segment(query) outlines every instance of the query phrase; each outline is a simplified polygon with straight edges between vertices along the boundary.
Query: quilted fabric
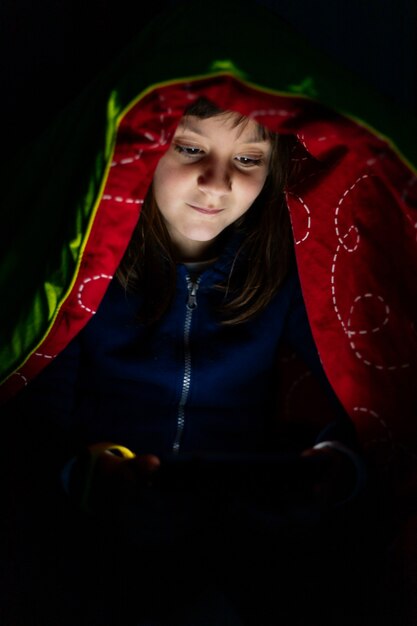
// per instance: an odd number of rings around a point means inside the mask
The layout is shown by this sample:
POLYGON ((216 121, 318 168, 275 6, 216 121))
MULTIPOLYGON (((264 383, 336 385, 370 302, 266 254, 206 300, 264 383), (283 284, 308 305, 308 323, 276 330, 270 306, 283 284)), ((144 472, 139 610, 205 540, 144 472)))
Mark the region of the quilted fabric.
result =
MULTIPOLYGON (((5 336, 1 343, 2 399, 16 394, 65 347, 96 311, 128 243, 159 157, 164 153, 185 106, 202 94, 223 108, 239 111, 278 132, 295 134, 299 141, 291 159, 299 164, 299 174, 286 193, 292 222, 299 273, 313 334, 329 381, 356 425, 365 448, 391 475, 407 499, 414 491, 417 443, 417 400, 416 396, 417 342, 416 332, 417 196, 416 156, 409 137, 416 129, 416 120, 404 118, 364 87, 318 55, 276 18, 262 11, 241 22, 232 47, 226 34, 234 19, 232 5, 220 25, 211 17, 198 37, 190 26, 197 20, 199 2, 184 15, 182 8, 160 19, 138 37, 108 71, 61 116, 39 146, 17 163, 14 174, 6 184, 6 220, 18 241, 6 252, 0 285, 7 305, 3 312, 5 336), (257 60, 245 40, 255 17, 259 24, 255 45, 257 60), (167 55, 168 43, 179 42, 174 55, 167 55), (25 210, 26 220, 15 221, 16 209, 25 210)), ((308 374, 301 373, 288 384, 286 394, 297 394, 302 406, 309 407, 308 374)))

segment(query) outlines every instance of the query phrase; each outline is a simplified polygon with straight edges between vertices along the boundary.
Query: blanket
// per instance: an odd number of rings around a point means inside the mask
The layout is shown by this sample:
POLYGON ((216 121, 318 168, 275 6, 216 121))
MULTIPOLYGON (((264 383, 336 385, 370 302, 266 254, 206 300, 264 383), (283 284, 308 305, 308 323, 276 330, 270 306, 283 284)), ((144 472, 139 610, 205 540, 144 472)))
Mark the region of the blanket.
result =
MULTIPOLYGON (((285 192, 293 229, 298 270, 312 331, 327 377, 357 429, 365 451, 391 479, 407 503, 415 496, 417 469, 417 292, 417 176, 416 121, 311 46, 274 14, 246 2, 207 5, 198 1, 185 4, 157 17, 90 86, 56 118, 42 138, 18 157, 2 176, 3 202, 3 256, 0 274, 1 293, 0 396, 3 403, 18 393, 65 347, 95 313, 128 244, 158 160, 163 155, 185 106, 203 94, 222 108, 235 110, 280 133, 291 133, 299 139, 291 158, 300 172, 285 192)), ((311 411, 308 372, 296 370, 285 390, 289 420, 292 404, 311 411)), ((286 371, 290 356, 282 360, 286 371)))

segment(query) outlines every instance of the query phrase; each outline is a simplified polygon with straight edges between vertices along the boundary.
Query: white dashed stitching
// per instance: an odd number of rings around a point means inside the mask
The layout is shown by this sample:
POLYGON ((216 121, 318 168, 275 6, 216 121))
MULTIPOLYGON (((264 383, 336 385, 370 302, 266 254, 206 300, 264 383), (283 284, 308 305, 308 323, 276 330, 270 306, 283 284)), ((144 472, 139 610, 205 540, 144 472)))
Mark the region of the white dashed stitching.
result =
POLYGON ((95 276, 86 278, 80 286, 78 292, 77 297, 79 306, 87 311, 93 315, 97 312, 83 304, 82 299, 82 293, 86 285, 92 281, 96 281, 102 279, 111 280, 113 277, 110 275, 104 274, 100 274, 95 276))

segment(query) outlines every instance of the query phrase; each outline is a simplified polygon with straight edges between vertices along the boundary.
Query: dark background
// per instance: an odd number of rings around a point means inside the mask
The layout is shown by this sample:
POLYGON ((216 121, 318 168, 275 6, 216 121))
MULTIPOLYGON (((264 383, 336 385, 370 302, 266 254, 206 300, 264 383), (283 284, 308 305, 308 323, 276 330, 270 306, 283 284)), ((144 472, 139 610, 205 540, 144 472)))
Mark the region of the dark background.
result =
MULTIPOLYGON (((32 0, 0 0, 0 63, 1 75, 2 156, 19 149, 39 134, 54 114, 82 90, 89 81, 155 14, 167 8, 181 4, 181 0, 126 0, 32 0), (31 118, 27 120, 27 99, 31 101, 31 118)), ((417 0, 253 0, 254 4, 266 6, 283 18, 317 47, 365 79, 368 83, 409 112, 417 116, 417 0)))

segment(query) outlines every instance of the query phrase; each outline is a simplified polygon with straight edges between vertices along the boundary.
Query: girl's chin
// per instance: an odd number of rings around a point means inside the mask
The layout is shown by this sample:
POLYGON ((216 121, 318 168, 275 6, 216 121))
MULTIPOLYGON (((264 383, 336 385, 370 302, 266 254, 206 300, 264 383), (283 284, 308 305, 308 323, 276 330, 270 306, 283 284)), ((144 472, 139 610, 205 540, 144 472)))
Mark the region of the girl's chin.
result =
POLYGON ((180 237, 174 237, 173 242, 181 258, 198 260, 202 260, 206 257, 208 252, 213 248, 218 237, 222 231, 217 231, 214 233, 194 233, 186 235, 185 233, 180 237))
POLYGON ((192 229, 183 233, 183 238, 191 242, 205 244, 212 242, 220 235, 223 229, 192 229))

